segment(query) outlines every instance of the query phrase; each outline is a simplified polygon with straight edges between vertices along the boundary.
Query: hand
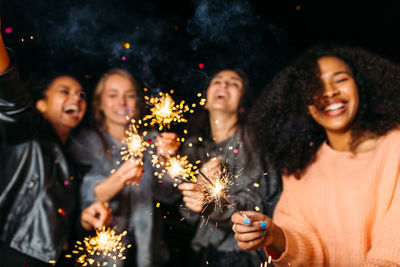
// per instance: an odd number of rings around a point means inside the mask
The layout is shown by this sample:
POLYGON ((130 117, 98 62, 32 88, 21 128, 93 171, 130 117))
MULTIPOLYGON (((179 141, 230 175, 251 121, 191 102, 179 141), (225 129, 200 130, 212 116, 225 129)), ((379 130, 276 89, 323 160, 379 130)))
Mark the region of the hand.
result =
POLYGON ((144 171, 142 167, 141 162, 140 160, 129 160, 125 162, 120 166, 120 167, 115 173, 119 178, 120 181, 125 185, 138 185, 143 175, 144 171))
POLYGON ((3 38, 1 32, 1 17, 0 19, 0 74, 6 71, 8 68, 10 64, 10 59, 4 43, 3 38))
POLYGON ((101 230, 103 226, 107 226, 111 223, 112 217, 112 211, 108 204, 109 203, 98 201, 85 208, 82 212, 81 215, 81 224, 84 229, 89 230, 93 228, 100 230, 101 230))
POLYGON ((235 238, 239 247, 244 250, 256 250, 262 248, 273 251, 274 256, 279 257, 284 252, 286 240, 282 231, 269 217, 261 213, 253 211, 241 211, 233 214, 231 218, 232 222, 234 223, 232 229, 235 233, 235 238))
POLYGON ((197 177, 197 182, 200 184, 209 185, 211 181, 213 184, 216 180, 220 178, 222 173, 221 166, 221 161, 218 157, 214 157, 202 165, 200 171, 207 177, 205 177, 201 174, 200 173, 197 177))
POLYGON ((179 191, 180 190, 181 190, 183 197, 183 201, 185 202, 185 206, 195 212, 199 213, 203 211, 204 204, 205 198, 205 194, 203 189, 200 185, 192 183, 183 183, 178 186, 179 191))
POLYGON ((181 143, 177 141, 178 135, 175 133, 170 132, 165 132, 163 133, 162 133, 156 137, 157 155, 164 157, 167 157, 175 154, 178 149, 181 143))

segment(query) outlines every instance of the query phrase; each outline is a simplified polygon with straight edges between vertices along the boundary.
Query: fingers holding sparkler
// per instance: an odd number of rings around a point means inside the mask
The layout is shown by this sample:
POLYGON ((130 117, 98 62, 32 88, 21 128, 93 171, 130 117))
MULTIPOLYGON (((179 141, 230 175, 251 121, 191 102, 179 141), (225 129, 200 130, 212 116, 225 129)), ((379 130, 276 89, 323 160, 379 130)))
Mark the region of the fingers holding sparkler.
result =
POLYGON ((141 160, 137 159, 133 159, 127 161, 122 164, 120 168, 116 171, 116 176, 117 174, 121 182, 125 185, 139 185, 139 183, 143 175, 144 171, 141 164, 141 160))
POLYGON ((281 229, 273 222, 271 218, 261 213, 253 211, 246 211, 244 212, 237 212, 232 215, 231 219, 234 224, 232 228, 235 233, 235 238, 239 247, 244 250, 256 250, 262 248, 266 248, 267 252, 274 258, 278 257, 285 249, 285 238, 281 229))
POLYGON ((183 196, 183 200, 185 204, 185 206, 193 211, 198 213, 202 212, 204 208, 204 204, 206 200, 205 197, 204 187, 198 184, 192 183, 183 183, 178 186, 179 191, 180 189, 181 191, 183 196))
POLYGON ((200 170, 200 174, 197 178, 199 183, 212 185, 221 177, 222 173, 221 165, 221 161, 218 157, 214 157, 208 161, 203 164, 200 170))
POLYGON ((107 202, 105 202, 97 201, 86 208, 82 211, 81 216, 81 224, 84 229, 89 230, 93 228, 97 229, 98 230, 102 229, 103 226, 107 226, 111 223, 112 217, 112 211, 107 202))
POLYGON ((176 133, 168 132, 163 132, 156 137, 157 155, 158 155, 165 158, 166 157, 174 155, 178 149, 180 145, 180 142, 176 140, 178 140, 178 136, 176 133))

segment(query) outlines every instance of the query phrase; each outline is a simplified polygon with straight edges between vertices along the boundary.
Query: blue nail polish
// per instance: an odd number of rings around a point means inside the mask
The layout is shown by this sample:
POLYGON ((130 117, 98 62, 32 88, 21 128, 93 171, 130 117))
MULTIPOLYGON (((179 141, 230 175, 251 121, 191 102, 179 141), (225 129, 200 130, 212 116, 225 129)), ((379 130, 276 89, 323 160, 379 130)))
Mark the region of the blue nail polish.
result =
POLYGON ((262 228, 266 227, 266 222, 262 221, 260 224, 261 229, 262 228))
POLYGON ((250 219, 244 219, 244 224, 249 225, 250 223, 250 219))

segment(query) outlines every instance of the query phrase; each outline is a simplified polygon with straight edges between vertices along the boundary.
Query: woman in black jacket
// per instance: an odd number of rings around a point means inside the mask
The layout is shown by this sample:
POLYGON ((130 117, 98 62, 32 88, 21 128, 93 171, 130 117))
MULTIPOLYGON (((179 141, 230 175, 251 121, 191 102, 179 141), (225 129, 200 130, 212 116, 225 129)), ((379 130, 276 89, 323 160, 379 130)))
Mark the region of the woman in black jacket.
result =
MULTIPOLYGON (((5 266, 47 266, 56 262, 60 255, 78 215, 78 180, 77 173, 64 150, 69 134, 81 121, 86 109, 86 102, 82 88, 79 82, 71 76, 59 76, 52 80, 44 90, 43 98, 36 102, 36 107, 40 112, 35 111, 28 91, 22 85, 13 58, 10 59, 0 33, 0 127, 1 131, 0 172, 0 253, 1 262, 5 266)), ((93 227, 100 228, 109 221, 111 212, 106 204, 98 202, 82 211, 80 218, 80 224, 84 229, 89 230, 93 227)))

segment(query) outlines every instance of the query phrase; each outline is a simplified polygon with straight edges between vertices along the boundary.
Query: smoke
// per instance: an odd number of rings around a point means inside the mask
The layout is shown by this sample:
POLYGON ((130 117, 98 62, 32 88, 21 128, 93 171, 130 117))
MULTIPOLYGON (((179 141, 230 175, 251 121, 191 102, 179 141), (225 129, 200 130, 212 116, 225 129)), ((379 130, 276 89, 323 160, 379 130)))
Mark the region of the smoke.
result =
POLYGON ((223 68, 238 67, 243 69, 249 76, 251 84, 256 90, 260 90, 270 78, 273 74, 276 67, 285 62, 285 58, 281 55, 285 53, 287 38, 285 31, 255 14, 253 7, 249 1, 241 0, 234 0, 230 1, 220 0, 195 0, 195 9, 194 16, 188 20, 187 27, 188 33, 192 36, 191 47, 198 57, 206 59, 209 73, 212 73, 223 68))
POLYGON ((22 25, 14 31, 26 34, 32 34, 36 37, 32 43, 35 53, 24 55, 24 48, 27 52, 27 43, 16 53, 31 61, 33 72, 36 65, 45 63, 62 65, 91 76, 94 82, 106 70, 113 67, 120 67, 128 70, 146 87, 150 89, 165 90, 174 89, 184 95, 189 95, 202 89, 203 81, 215 70, 224 66, 242 67, 249 75, 254 86, 260 88, 270 75, 271 66, 275 64, 285 42, 285 35, 283 31, 256 15, 250 2, 243 0, 224 1, 220 0, 195 0, 192 6, 185 6, 187 14, 183 15, 178 11, 183 3, 157 3, 152 1, 118 0, 61 0, 57 1, 47 0, 36 1, 20 0, 7 3, 0 3, 0 8, 7 16, 1 21, 22 25), (205 65, 201 69, 199 63, 205 65))

